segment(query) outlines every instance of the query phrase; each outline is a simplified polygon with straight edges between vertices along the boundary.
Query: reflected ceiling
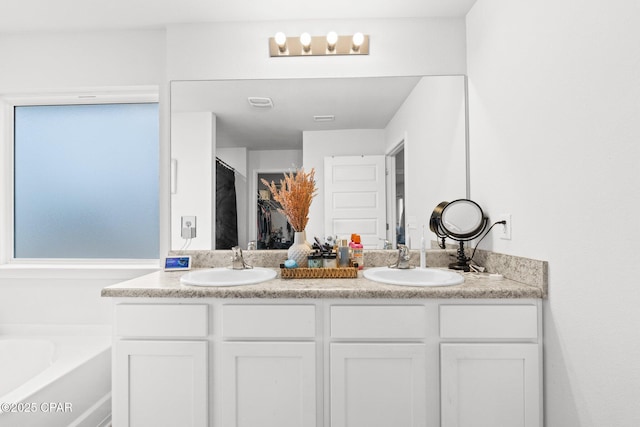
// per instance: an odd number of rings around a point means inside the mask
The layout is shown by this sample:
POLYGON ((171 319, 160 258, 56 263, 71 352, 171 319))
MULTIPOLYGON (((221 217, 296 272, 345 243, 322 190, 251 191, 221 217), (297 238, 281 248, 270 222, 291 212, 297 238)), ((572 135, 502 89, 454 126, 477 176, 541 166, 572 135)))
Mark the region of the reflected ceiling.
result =
POLYGON ((313 79, 237 80, 197 81, 176 81, 171 83, 171 112, 211 111, 217 116, 217 147, 246 147, 253 150, 268 149, 302 149, 302 131, 349 129, 384 129, 422 76, 412 77, 335 78, 313 79), (265 97, 273 100, 273 109, 251 107, 248 101, 249 97, 265 97), (334 121, 315 121, 314 116, 335 116, 334 121))

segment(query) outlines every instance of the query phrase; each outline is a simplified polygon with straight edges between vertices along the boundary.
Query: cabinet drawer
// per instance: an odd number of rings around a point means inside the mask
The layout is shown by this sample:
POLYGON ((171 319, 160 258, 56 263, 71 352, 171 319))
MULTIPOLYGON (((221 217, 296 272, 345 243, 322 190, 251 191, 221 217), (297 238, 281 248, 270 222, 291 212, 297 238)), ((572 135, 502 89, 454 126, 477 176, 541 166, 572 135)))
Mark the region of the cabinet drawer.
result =
POLYGON ((426 307, 417 305, 393 306, 357 306, 337 305, 330 308, 331 338, 390 338, 413 339, 424 338, 426 331, 426 307))
POLYGON ((311 305, 223 305, 223 337, 228 338, 314 338, 316 333, 315 306, 311 305))
POLYGON ((120 304, 115 307, 116 312, 115 321, 115 335, 122 337, 206 337, 208 333, 208 305, 158 304, 120 304))
POLYGON ((538 337, 537 307, 533 305, 441 305, 440 310, 440 337, 445 338, 492 338, 515 339, 529 339, 538 337))

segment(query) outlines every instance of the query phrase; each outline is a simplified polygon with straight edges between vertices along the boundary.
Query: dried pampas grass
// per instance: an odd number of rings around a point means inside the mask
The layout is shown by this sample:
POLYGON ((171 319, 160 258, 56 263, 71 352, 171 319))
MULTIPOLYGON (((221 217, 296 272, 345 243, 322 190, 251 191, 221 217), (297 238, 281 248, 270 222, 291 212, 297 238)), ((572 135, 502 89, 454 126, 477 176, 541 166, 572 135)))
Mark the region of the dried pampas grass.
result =
POLYGON ((314 177, 315 171, 313 168, 310 173, 305 173, 303 168, 294 173, 284 174, 284 179, 280 181, 280 188, 277 187, 274 181, 270 183, 264 179, 260 181, 269 188, 274 200, 282 206, 278 211, 285 215, 293 228, 297 233, 305 230, 308 220, 309 209, 313 198, 317 192, 314 177))

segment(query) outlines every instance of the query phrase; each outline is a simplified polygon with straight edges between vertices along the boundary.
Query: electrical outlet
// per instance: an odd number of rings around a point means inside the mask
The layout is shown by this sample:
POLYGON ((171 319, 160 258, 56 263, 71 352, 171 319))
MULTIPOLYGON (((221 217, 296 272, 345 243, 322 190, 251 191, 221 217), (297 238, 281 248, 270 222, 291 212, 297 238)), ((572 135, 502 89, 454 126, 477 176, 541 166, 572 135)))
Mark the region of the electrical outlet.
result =
POLYGON ((196 216, 181 216, 181 237, 184 239, 190 239, 196 237, 196 216))
POLYGON ((498 229, 500 238, 504 240, 511 240, 512 218, 511 214, 499 214, 498 222, 502 221, 506 221, 506 224, 499 224, 496 226, 498 229))

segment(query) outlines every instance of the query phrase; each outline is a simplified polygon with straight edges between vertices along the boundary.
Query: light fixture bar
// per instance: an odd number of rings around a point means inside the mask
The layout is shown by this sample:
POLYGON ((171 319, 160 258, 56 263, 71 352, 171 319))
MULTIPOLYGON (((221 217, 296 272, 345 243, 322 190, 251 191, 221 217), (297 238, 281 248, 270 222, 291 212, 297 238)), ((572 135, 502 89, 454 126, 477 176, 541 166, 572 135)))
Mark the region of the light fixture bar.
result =
POLYGON ((269 42, 270 57, 314 56, 351 55, 369 55, 369 36, 358 32, 354 35, 337 35, 333 32, 326 36, 311 36, 303 32, 303 36, 287 37, 282 33, 278 33, 275 37, 270 37, 269 42), (306 46, 309 39, 310 38, 310 43, 306 46), (335 44, 331 43, 335 40, 335 44))

